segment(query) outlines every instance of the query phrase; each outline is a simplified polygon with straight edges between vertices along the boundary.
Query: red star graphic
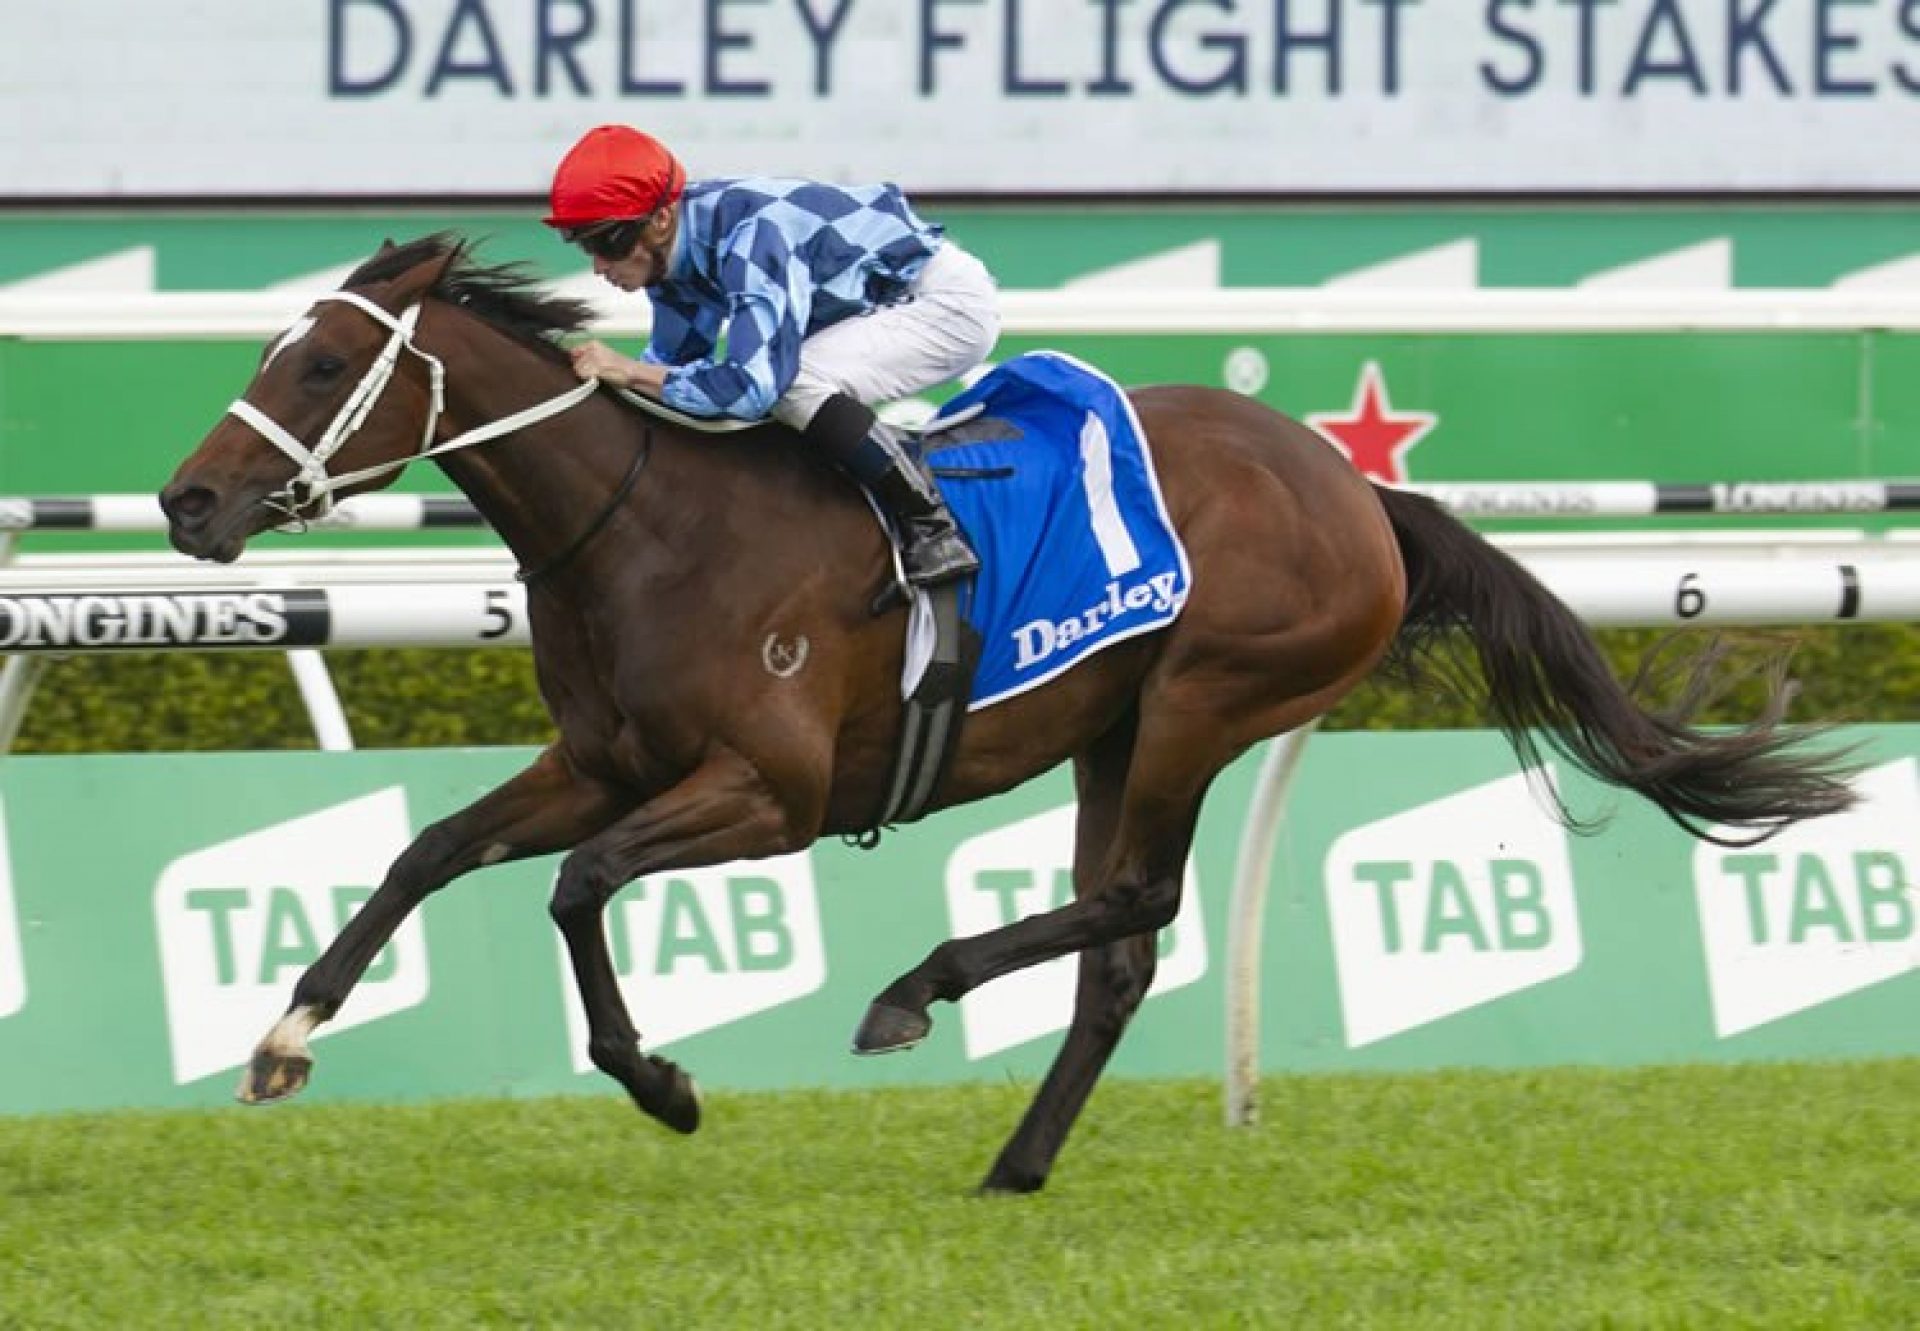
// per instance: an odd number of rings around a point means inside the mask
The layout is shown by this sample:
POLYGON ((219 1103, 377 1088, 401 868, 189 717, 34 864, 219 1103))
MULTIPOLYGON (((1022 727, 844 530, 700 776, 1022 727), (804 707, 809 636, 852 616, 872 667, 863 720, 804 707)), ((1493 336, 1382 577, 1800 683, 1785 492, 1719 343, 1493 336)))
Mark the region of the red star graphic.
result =
POLYGON ((1370 361, 1364 364, 1351 406, 1345 414, 1326 412, 1309 414, 1307 422, 1348 456, 1358 470, 1377 480, 1392 483, 1406 482, 1405 455, 1439 423, 1437 414, 1422 412, 1394 413, 1378 363, 1370 361))

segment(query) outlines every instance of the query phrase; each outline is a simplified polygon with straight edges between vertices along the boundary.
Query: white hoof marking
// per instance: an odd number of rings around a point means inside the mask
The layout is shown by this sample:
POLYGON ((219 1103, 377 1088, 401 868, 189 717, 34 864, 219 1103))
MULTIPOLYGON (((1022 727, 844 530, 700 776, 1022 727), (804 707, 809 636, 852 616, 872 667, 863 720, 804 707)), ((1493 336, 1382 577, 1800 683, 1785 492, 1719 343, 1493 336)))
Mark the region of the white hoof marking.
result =
POLYGON ((310 1057, 308 1038, 323 1020, 312 1006, 303 1006, 291 1010, 282 1017, 261 1041, 258 1052, 282 1058, 310 1057))

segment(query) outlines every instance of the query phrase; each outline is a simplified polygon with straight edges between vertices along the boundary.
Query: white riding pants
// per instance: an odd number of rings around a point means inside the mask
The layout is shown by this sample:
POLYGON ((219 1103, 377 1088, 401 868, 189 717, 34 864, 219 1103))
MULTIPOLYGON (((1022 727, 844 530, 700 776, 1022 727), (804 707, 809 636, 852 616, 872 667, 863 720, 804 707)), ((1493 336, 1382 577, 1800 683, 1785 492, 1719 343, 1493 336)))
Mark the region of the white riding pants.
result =
POLYGON ((1000 322, 997 285, 979 259, 947 240, 928 261, 902 301, 839 322, 807 338, 801 345, 799 370, 790 388, 775 404, 770 415, 796 429, 804 429, 828 397, 842 392, 869 406, 898 399, 940 384, 978 366, 990 353, 998 337, 1000 322))

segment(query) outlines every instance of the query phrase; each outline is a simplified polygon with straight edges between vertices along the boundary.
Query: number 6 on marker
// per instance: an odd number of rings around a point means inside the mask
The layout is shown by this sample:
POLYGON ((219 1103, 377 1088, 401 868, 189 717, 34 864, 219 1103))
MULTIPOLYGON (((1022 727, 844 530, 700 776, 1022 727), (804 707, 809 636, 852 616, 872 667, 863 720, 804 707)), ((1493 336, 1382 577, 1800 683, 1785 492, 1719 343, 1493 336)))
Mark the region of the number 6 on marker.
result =
POLYGON ((1699 573, 1687 573, 1679 581, 1674 604, 1675 612, 1679 618, 1688 619, 1697 617, 1704 612, 1707 602, 1706 594, 1698 585, 1699 573))

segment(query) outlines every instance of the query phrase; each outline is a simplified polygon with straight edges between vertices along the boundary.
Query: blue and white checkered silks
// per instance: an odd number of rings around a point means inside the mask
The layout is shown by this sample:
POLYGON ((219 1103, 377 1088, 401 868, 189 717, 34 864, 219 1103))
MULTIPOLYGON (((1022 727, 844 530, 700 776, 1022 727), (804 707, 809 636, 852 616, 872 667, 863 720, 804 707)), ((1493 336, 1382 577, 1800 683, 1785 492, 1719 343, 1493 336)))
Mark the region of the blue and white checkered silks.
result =
POLYGON ((940 419, 951 420, 979 404, 981 415, 1011 423, 1019 437, 941 446, 934 421, 930 461, 949 505, 984 563, 963 611, 984 639, 969 706, 974 711, 1032 689, 1108 646, 1173 622, 1184 606, 1191 580, 1187 556, 1166 512, 1143 431, 1122 389, 1100 372, 1061 352, 1031 352, 1004 363, 943 409, 940 419))
POLYGON ((669 405, 696 417, 764 418, 795 379, 803 339, 846 318, 899 299, 942 243, 943 228, 918 219, 895 186, 842 187, 794 179, 744 178, 694 182, 684 193, 679 230, 665 280, 649 291, 653 307, 652 333, 644 359, 670 367, 661 395, 669 405), (723 331, 727 340, 724 355, 715 356, 723 331))

